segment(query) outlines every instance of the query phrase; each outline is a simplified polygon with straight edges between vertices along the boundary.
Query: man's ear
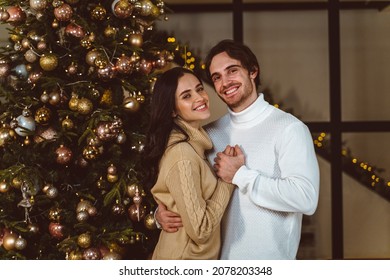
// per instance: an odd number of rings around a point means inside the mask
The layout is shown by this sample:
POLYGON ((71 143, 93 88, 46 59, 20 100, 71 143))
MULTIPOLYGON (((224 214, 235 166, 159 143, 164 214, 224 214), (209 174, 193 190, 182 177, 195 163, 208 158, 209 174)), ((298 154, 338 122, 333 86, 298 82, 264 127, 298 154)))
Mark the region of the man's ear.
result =
POLYGON ((255 79, 258 74, 259 76, 259 69, 258 71, 257 67, 253 67, 252 71, 250 71, 250 77, 253 79, 255 79))

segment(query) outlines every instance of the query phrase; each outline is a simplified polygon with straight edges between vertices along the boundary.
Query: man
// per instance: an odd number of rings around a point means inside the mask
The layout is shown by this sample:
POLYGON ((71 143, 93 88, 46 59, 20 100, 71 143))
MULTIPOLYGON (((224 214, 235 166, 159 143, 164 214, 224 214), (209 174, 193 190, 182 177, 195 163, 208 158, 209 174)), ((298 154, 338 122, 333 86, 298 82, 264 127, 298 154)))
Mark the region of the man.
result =
MULTIPOLYGON (((218 95, 228 105, 228 114, 205 127, 213 142, 215 148, 208 156, 211 163, 214 159, 214 168, 218 176, 227 182, 231 182, 237 186, 222 221, 222 238, 221 259, 296 259, 300 239, 303 214, 312 215, 315 211, 318 203, 319 187, 319 169, 310 132, 305 124, 293 116, 276 108, 265 101, 263 94, 258 94, 257 89, 260 84, 260 68, 255 55, 247 46, 231 40, 223 40, 211 49, 206 59, 206 67, 210 78, 218 95)), ((175 231, 176 227, 181 225, 180 217, 169 211, 164 211, 164 206, 159 206, 156 216, 165 231, 175 231)))

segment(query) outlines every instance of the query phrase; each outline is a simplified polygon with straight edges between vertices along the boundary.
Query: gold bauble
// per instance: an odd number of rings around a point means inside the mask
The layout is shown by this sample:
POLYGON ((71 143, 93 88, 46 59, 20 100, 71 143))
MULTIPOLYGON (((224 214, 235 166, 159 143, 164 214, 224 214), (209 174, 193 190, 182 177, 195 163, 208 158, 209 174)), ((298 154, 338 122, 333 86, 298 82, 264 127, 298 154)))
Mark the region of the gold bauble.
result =
POLYGON ((77 109, 78 112, 83 115, 86 115, 91 113, 93 109, 93 105, 92 101, 86 98, 81 98, 80 100, 79 98, 77 109))
POLYGON ((143 39, 142 34, 138 33, 133 33, 135 34, 130 34, 128 39, 128 43, 132 46, 136 47, 141 48, 143 44, 143 39))
POLYGON ((132 185, 128 185, 126 188, 127 195, 132 198, 136 195, 136 193, 139 189, 138 185, 136 184, 130 184, 132 185))
POLYGON ((92 42, 89 38, 88 36, 85 37, 80 40, 80 45, 85 48, 88 49, 90 49, 92 46, 92 42))
POLYGON ((1 127, 0 130, 0 147, 2 147, 6 145, 7 143, 11 142, 12 139, 14 135, 14 130, 11 129, 7 127, 1 127))
POLYGON ((49 210, 48 216, 51 221, 58 222, 61 220, 62 216, 62 210, 58 207, 54 207, 49 210))
POLYGON ((63 129, 66 130, 72 130, 74 127, 74 122, 67 116, 62 122, 61 124, 63 129))
POLYGON ((117 31, 116 30, 115 28, 111 26, 107 26, 104 31, 104 35, 107 37, 111 38, 115 36, 117 31))
POLYGON ((105 8, 99 4, 99 5, 94 8, 91 13, 91 17, 96 20, 104 20, 106 17, 107 12, 105 8))
POLYGON ((8 185, 5 181, 1 181, 3 182, 0 182, 0 193, 4 193, 8 192, 8 191, 10 188, 9 183, 8 185))
POLYGON ((11 182, 11 186, 17 189, 21 189, 20 188, 23 182, 20 178, 21 177, 14 177, 11 182))
POLYGON ((94 62, 96 58, 97 58, 100 53, 98 50, 94 49, 90 51, 89 51, 86 56, 86 59, 85 59, 88 65, 93 66, 95 65, 94 62))
POLYGON ((88 211, 89 208, 92 207, 92 203, 90 201, 86 200, 80 200, 80 201, 77 206, 76 211, 77 213, 83 211, 88 211))
POLYGON ((151 212, 145 216, 144 223, 145 227, 150 230, 153 230, 157 228, 156 224, 156 220, 155 220, 153 212, 151 212))
POLYGON ((81 260, 83 259, 83 255, 82 252, 78 251, 71 251, 68 256, 67 259, 68 260, 81 260))
POLYGON ((107 181, 111 183, 114 183, 118 181, 118 175, 116 174, 107 174, 107 181))
POLYGON ((107 107, 111 107, 113 104, 113 93, 111 89, 107 89, 105 90, 104 90, 103 94, 100 100, 100 105, 107 108, 107 107))
POLYGON ((2 244, 5 250, 6 249, 8 251, 15 249, 15 245, 16 239, 19 237, 16 234, 12 233, 6 233, 3 238, 3 244, 2 244))
POLYGON ((101 54, 97 56, 94 61, 94 65, 100 69, 106 68, 108 64, 108 61, 105 55, 101 54))
POLYGON ((51 118, 51 115, 52 113, 50 109, 46 107, 42 107, 38 109, 37 110, 35 113, 35 121, 40 124, 43 125, 47 125, 49 122, 51 118))
POLYGON ((101 153, 98 147, 92 146, 93 145, 88 145, 88 146, 84 148, 83 153, 83 157, 88 160, 94 160, 94 159, 98 158, 101 153))
POLYGON ((103 256, 103 258, 101 259, 106 260, 121 260, 122 258, 123 257, 119 254, 115 252, 111 252, 111 251, 107 253, 103 256))
POLYGON ((83 233, 78 236, 77 243, 80 247, 85 248, 86 248, 90 247, 92 240, 92 238, 90 234, 88 233, 83 233))
POLYGON ((131 96, 127 97, 123 100, 123 106, 125 110, 133 113, 137 112, 139 110, 140 106, 139 102, 133 97, 131 96))
POLYGON ((68 105, 70 110, 75 111, 79 110, 78 109, 79 98, 76 96, 72 96, 70 100, 69 101, 68 105))
POLYGON ((39 62, 41 67, 44 71, 51 71, 57 68, 58 64, 58 59, 56 55, 49 53, 51 54, 48 54, 42 55, 39 62))

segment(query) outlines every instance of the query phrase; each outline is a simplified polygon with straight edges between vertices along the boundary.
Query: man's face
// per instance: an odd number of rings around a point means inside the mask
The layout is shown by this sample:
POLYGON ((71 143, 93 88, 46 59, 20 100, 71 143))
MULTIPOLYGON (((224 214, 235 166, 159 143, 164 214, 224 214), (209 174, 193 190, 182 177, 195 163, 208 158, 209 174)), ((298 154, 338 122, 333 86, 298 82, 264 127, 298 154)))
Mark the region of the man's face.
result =
POLYGON ((214 86, 215 89, 219 96, 229 107, 233 112, 239 112, 245 109, 257 99, 257 93, 254 80, 259 71, 255 71, 250 74, 247 69, 243 68, 240 61, 232 58, 225 52, 222 52, 213 57, 209 69, 214 86))

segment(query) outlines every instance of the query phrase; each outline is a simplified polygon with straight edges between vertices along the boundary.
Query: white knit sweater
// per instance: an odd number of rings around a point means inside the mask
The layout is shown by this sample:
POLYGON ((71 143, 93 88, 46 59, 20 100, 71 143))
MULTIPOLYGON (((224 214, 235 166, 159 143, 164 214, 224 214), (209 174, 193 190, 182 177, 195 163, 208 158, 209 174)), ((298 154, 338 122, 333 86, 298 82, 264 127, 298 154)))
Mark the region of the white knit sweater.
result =
POLYGON ((232 182, 238 186, 225 213, 222 225, 222 236, 223 242, 221 254, 221 259, 295 259, 300 241, 302 214, 310 215, 314 213, 318 204, 319 186, 319 170, 311 135, 306 125, 295 117, 276 108, 264 100, 264 95, 260 94, 259 98, 248 108, 241 112, 235 113, 229 110, 228 114, 205 127, 213 142, 214 148, 208 157, 212 163, 217 151, 223 151, 226 145, 240 145, 246 157, 246 163, 236 173, 232 182))

